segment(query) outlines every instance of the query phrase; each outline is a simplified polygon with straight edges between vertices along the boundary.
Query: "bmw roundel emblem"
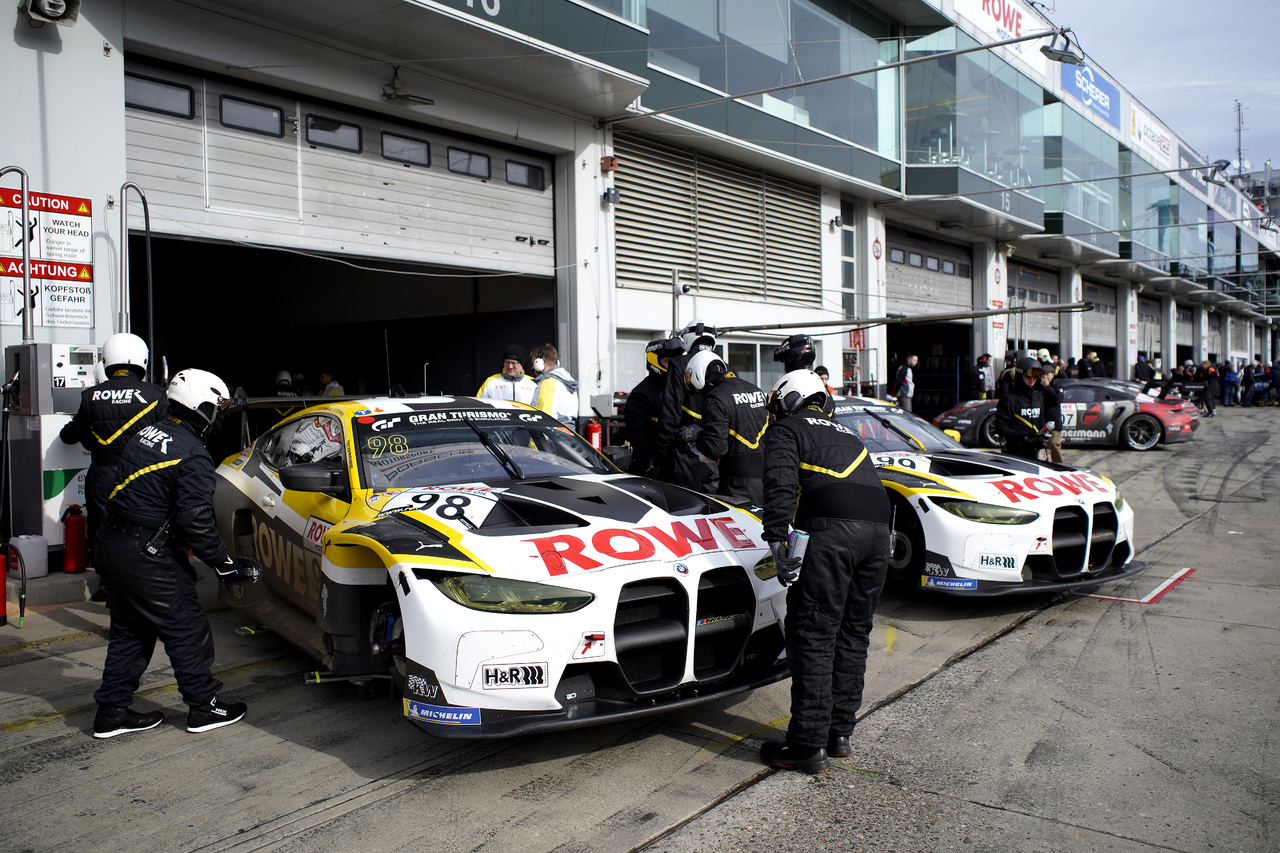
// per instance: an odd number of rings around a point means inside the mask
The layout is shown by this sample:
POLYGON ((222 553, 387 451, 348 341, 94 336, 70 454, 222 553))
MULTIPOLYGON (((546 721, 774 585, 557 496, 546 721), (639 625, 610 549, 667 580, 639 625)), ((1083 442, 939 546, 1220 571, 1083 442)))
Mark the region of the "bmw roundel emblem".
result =
POLYGON ((672 566, 676 572, 682 575, 687 575, 689 572, 689 568, 686 564, 682 563, 676 563, 672 566))

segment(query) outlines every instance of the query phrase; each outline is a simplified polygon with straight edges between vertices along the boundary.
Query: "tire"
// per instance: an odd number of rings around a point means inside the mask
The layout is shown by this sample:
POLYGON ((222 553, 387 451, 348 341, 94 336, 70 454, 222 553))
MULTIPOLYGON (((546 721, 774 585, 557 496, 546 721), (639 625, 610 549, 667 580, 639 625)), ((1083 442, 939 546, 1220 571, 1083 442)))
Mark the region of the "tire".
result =
POLYGON ((923 571, 925 551, 924 535, 917 514, 904 499, 894 497, 891 501, 893 517, 891 547, 885 586, 915 584, 923 571))
POLYGON ((995 415, 993 414, 983 420, 979 426, 978 432, 979 444, 982 446, 1000 448, 1000 443, 999 438, 994 431, 995 427, 995 415))
POLYGON ((1121 443, 1129 449, 1136 451, 1144 451, 1152 449, 1159 444, 1162 433, 1160 424, 1155 418, 1147 414, 1138 414, 1129 418, 1121 425, 1120 432, 1121 443))

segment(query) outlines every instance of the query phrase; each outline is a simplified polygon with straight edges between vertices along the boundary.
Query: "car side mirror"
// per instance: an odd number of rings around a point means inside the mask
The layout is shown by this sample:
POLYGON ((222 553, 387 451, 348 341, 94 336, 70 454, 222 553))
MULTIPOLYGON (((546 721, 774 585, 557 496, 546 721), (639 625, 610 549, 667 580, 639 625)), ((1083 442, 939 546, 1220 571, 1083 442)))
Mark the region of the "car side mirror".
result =
POLYGON ((345 471, 340 467, 335 467, 332 463, 320 462, 302 463, 281 469, 278 474, 280 480, 285 489, 293 491, 319 493, 337 496, 345 494, 347 487, 344 477, 345 471))
POLYGON ((956 441, 961 442, 962 438, 961 433, 957 430, 951 429, 947 429, 943 432, 956 441))
POLYGON ((625 472, 630 467, 632 460, 632 449, 627 446, 607 446, 603 448, 602 452, 616 467, 625 472))

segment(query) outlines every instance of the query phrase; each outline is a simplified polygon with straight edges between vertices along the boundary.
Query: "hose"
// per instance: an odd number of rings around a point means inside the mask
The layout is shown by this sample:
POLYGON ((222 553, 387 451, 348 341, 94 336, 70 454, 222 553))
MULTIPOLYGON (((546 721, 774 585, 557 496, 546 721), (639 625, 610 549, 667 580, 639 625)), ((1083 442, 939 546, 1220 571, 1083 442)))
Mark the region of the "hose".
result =
POLYGON ((27 590, 27 577, 24 559, 20 550, 9 541, 4 546, 7 561, 16 556, 20 573, 19 612, 18 628, 22 628, 24 623, 25 605, 27 590))

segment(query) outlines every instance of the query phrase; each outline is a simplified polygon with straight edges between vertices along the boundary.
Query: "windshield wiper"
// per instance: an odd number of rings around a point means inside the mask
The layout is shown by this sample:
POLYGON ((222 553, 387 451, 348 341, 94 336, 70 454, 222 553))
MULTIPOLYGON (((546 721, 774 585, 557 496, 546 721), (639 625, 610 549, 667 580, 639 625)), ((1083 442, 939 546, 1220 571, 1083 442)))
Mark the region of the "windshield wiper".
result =
POLYGON ((500 463, 508 473, 516 479, 521 480, 525 479, 525 475, 517 464, 489 435, 485 433, 479 425, 464 415, 462 419, 480 439, 482 443, 500 463))
POLYGON ((867 409, 866 413, 870 415, 887 428, 891 430, 907 440, 923 451, 927 450, 923 443, 917 439, 905 430, 891 422, 890 420, 867 409))

